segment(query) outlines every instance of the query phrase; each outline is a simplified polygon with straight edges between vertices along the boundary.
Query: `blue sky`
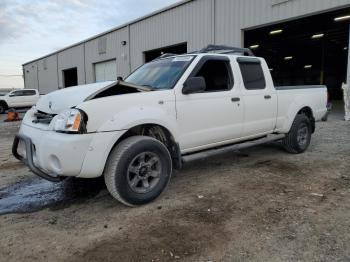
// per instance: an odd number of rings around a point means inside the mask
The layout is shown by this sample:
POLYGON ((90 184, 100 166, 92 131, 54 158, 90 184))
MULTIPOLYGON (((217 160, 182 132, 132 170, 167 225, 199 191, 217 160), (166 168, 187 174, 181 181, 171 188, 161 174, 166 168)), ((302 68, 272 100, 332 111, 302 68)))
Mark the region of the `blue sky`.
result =
POLYGON ((180 0, 46 0, 0 0, 0 88, 23 87, 23 80, 21 76, 11 77, 3 75, 22 75, 22 69, 21 65, 26 62, 47 54, 102 32, 151 12, 179 1, 180 0))

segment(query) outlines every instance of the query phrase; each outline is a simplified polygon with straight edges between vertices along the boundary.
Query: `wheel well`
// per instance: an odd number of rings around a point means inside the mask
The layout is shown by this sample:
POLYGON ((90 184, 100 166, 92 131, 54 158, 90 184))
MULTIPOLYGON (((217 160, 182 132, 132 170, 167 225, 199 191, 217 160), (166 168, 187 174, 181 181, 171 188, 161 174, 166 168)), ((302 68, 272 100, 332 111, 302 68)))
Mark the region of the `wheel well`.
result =
POLYGON ((164 144, 170 152, 172 158, 174 169, 180 169, 182 165, 181 154, 179 146, 174 137, 168 129, 162 126, 154 124, 143 124, 129 129, 128 131, 121 136, 115 144, 114 147, 118 145, 122 141, 129 137, 138 135, 152 137, 158 140, 164 144))
POLYGON ((6 110, 8 107, 7 103, 5 102, 7 101, 0 100, 0 105, 6 106, 5 107, 6 110))
POLYGON ((308 117, 310 120, 312 128, 312 133, 316 132, 315 131, 315 119, 311 108, 309 107, 305 107, 301 109, 298 113, 299 114, 297 115, 302 114, 308 117))

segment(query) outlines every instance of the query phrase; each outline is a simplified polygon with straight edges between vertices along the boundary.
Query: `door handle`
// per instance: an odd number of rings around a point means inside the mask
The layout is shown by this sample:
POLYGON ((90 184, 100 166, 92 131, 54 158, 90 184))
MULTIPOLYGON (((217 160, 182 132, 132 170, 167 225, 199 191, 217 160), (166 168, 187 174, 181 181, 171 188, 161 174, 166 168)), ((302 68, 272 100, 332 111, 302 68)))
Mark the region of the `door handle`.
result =
POLYGON ((269 95, 265 95, 264 98, 266 99, 270 99, 273 98, 269 95))
POLYGON ((240 100, 240 98, 236 97, 230 99, 232 100, 230 101, 235 102, 239 102, 240 100))

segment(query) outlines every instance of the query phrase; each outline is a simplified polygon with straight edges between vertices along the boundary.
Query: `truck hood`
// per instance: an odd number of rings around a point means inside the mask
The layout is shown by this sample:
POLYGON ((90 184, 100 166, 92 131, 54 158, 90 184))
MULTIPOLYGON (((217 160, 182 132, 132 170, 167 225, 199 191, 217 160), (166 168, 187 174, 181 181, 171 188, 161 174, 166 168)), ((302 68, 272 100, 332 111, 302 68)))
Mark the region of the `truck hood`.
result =
POLYGON ((139 92, 144 91, 151 91, 144 87, 137 86, 121 81, 106 81, 108 82, 97 83, 66 88, 61 90, 56 91, 46 95, 42 96, 39 100, 36 106, 37 110, 50 114, 58 114, 67 109, 74 107, 83 102, 96 98, 139 92))

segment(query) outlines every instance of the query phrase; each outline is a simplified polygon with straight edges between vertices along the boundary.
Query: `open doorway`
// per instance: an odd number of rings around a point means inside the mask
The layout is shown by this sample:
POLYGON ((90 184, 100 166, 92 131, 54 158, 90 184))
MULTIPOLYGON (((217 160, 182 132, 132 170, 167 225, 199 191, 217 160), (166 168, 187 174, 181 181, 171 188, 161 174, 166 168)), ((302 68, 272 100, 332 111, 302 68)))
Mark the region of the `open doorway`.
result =
POLYGON ((321 84, 327 86, 331 100, 342 100, 342 95, 341 84, 346 81, 349 33, 349 21, 344 21, 338 18, 350 14, 350 8, 334 11, 260 28, 251 30, 244 31, 245 47, 250 47, 257 56, 265 57, 270 68, 272 76, 276 85, 317 85, 321 84))
POLYGON ((65 88, 73 86, 77 86, 78 85, 78 81, 77 68, 73 68, 69 69, 63 70, 63 78, 64 86, 65 88))
POLYGON ((157 58, 163 54, 165 53, 178 54, 182 54, 187 53, 187 43, 181 43, 183 44, 179 44, 171 46, 161 48, 144 52, 145 61, 146 63, 151 61, 157 58))

